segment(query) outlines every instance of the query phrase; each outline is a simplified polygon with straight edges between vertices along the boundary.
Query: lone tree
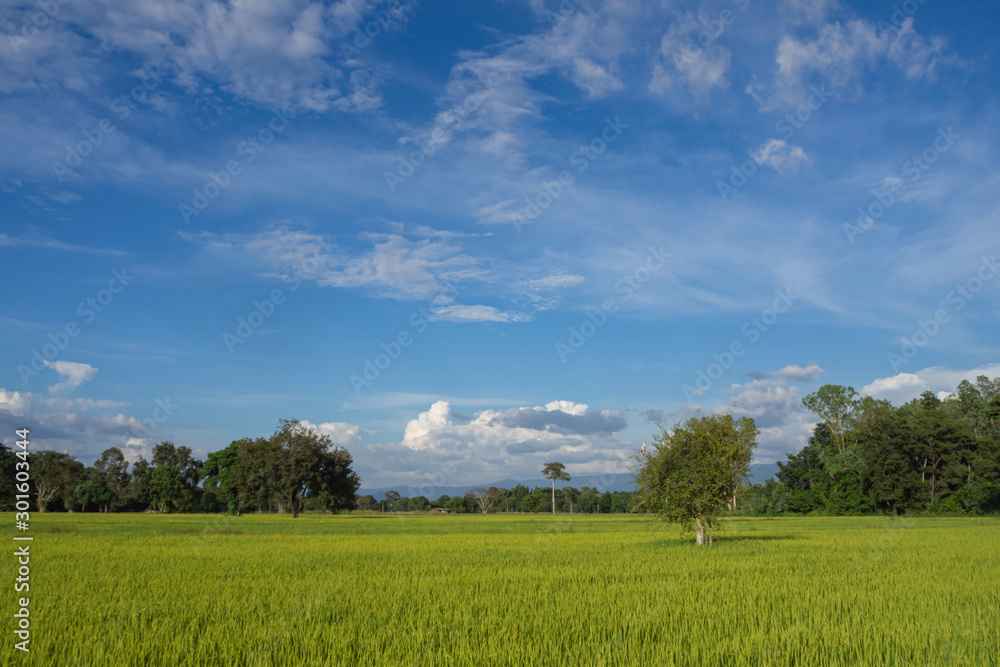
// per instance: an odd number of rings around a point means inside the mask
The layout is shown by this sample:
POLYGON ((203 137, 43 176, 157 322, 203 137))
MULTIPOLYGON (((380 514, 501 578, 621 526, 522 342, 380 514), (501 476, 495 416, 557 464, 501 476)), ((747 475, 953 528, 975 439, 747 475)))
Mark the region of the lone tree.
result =
POLYGON ((467 495, 472 497, 479 506, 484 517, 489 511, 495 505, 501 494, 500 490, 496 487, 489 487, 488 489, 484 488, 475 488, 468 491, 467 495))
POLYGON ((551 462, 544 465, 542 472, 546 478, 552 480, 552 514, 556 514, 555 491, 555 480, 566 481, 571 480, 571 476, 565 470, 564 464, 557 462, 551 462))
POLYGON ((640 458, 636 478, 642 506, 669 521, 681 524, 685 530, 695 525, 697 545, 711 544, 719 512, 724 508, 738 486, 747 480, 752 455, 757 446, 759 432, 752 418, 735 419, 729 414, 692 418, 677 424, 670 430, 664 429, 644 458, 640 458))

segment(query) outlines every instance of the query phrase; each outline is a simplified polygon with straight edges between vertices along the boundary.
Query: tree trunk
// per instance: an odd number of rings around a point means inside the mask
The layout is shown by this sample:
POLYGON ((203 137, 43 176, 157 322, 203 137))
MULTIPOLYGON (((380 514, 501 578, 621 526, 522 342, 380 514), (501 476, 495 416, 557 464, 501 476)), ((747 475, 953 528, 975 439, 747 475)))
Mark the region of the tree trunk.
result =
POLYGON ((701 517, 695 517, 696 527, 696 542, 698 546, 706 545, 706 537, 705 526, 703 522, 701 517))
POLYGON ((552 512, 553 516, 556 512, 555 501, 555 488, 554 484, 555 480, 553 477, 552 482, 552 512))
POLYGON ((709 545, 713 544, 714 538, 714 526, 711 526, 709 532, 708 539, 708 543, 709 545))
POLYGON ((931 477, 931 494, 930 505, 933 506, 935 498, 935 492, 936 472, 932 472, 931 477))
POLYGON ((290 508, 292 515, 292 519, 297 518, 298 514, 298 509, 295 500, 295 491, 292 491, 290 495, 290 508))

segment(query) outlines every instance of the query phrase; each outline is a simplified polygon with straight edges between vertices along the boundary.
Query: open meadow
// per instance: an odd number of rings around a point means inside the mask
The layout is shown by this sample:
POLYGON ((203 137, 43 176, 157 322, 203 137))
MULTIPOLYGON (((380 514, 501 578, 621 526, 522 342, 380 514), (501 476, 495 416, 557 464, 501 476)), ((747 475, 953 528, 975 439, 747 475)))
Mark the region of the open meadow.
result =
POLYGON ((1000 665, 1000 522, 991 519, 869 518, 729 519, 711 547, 695 548, 690 534, 643 516, 603 515, 377 516, 253 516, 85 514, 38 514, 32 526, 31 593, 32 651, 16 655, 8 638, 3 664, 63 665, 454 665, 458 664, 689 665, 1000 665))

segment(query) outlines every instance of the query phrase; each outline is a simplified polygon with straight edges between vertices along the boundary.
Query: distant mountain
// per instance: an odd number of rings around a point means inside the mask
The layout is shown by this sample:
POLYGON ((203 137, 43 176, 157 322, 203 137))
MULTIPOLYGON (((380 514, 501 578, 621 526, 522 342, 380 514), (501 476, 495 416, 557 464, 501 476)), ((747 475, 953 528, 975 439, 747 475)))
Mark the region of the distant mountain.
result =
MULTIPOLYGON (((358 495, 371 495, 378 500, 383 499, 386 491, 394 490, 404 497, 424 496, 431 500, 435 500, 442 495, 455 496, 462 496, 471 489, 479 487, 488 488, 492 486, 509 489, 521 484, 531 489, 538 487, 551 488, 551 482, 543 478, 536 479, 506 479, 483 484, 440 486, 431 485, 417 486, 402 485, 374 488, 363 488, 358 491, 358 495)), ((628 474, 619 474, 603 479, 601 475, 574 476, 570 482, 557 482, 557 488, 571 486, 578 489, 584 486, 594 487, 601 491, 634 491, 634 479, 628 474)), ((751 482, 762 483, 778 471, 777 465, 772 463, 751 465, 751 482)))

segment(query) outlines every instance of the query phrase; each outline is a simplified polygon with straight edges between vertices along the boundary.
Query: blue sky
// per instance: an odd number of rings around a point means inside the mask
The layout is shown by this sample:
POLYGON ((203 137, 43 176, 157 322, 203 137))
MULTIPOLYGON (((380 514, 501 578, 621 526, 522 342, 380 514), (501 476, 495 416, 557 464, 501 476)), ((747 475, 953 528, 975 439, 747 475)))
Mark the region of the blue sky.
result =
POLYGON ((992 3, 719 0, 712 2, 311 2, 70 2, 3 4, 0 46, 0 255, 5 269, 0 316, 0 438, 12 441, 14 428, 32 427, 35 447, 66 450, 88 463, 113 444, 135 458, 166 438, 204 455, 242 436, 268 435, 281 417, 307 420, 351 451, 365 486, 472 484, 507 478, 535 478, 545 461, 562 460, 577 477, 627 474, 627 457, 664 422, 729 408, 755 417, 762 429, 757 461, 769 463, 802 446, 814 421, 799 402, 822 383, 846 384, 897 403, 980 374, 1000 375, 997 331, 998 162, 997 7, 992 3))

